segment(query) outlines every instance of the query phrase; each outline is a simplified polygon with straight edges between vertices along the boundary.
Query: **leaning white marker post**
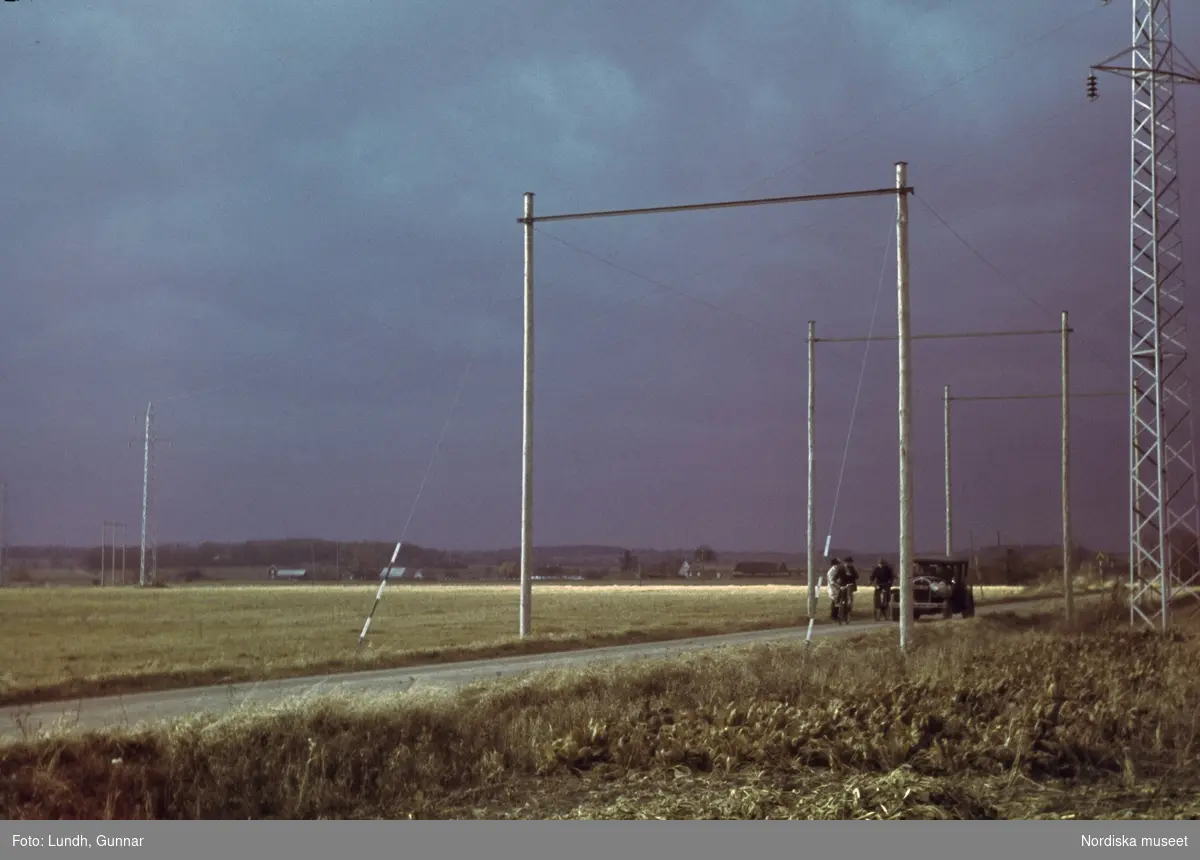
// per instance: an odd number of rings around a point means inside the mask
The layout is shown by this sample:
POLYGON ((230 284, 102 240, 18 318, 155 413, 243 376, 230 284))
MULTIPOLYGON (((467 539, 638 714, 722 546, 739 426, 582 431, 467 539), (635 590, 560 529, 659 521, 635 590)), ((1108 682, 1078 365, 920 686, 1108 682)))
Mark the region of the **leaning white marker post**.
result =
POLYGON ((909 296, 908 202, 907 195, 907 166, 905 162, 896 162, 897 213, 897 298, 899 397, 899 486, 900 648, 903 652, 909 648, 913 621, 912 590, 912 564, 913 548, 912 525, 913 515, 912 474, 910 457, 911 419, 911 386, 909 296))
POLYGON ((384 592, 386 585, 390 578, 390 574, 395 564, 402 545, 402 543, 397 543, 390 561, 384 572, 382 581, 376 595, 375 600, 362 628, 357 644, 357 648, 361 648, 370 627, 373 616, 384 592))

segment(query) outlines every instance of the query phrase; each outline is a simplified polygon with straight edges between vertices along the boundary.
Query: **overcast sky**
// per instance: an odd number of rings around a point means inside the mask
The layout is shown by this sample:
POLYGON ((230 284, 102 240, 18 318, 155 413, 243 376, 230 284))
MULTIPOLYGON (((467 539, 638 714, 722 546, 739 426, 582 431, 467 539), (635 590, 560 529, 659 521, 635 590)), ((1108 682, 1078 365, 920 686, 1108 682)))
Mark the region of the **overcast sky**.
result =
MULTIPOLYGON (((1085 100, 1087 68, 1129 44, 1129 4, 1079 0, 978 3, 926 0, 609 2, 29 0, 0 7, 0 475, 8 484, 10 542, 97 543, 102 520, 139 521, 142 475, 139 416, 153 400, 158 434, 155 519, 160 542, 290 537, 407 540, 451 549, 515 546, 520 540, 522 193, 532 191, 541 214, 890 187, 896 160, 909 162, 913 332, 1056 328, 1061 309, 1071 312, 1075 392, 1127 389, 1129 82, 1102 75, 1099 102, 1085 100)), ((894 197, 858 200, 545 224, 537 230, 535 542, 802 550, 805 536, 806 321, 827 337, 896 333, 894 197)), ((890 550, 898 543, 895 342, 817 346, 817 527, 837 545, 890 550)), ((1055 541, 1060 537, 1056 401, 954 403, 956 541, 1055 541)), ((962 395, 1052 393, 1058 389, 1058 339, 1046 337, 913 343, 917 548, 936 549, 942 537, 942 386, 962 395)), ((1074 527, 1081 542, 1119 549, 1128 544, 1128 402, 1118 397, 1074 402, 1074 527)), ((1184 200, 1200 200, 1200 91, 1179 89, 1184 200)), ((1175 42, 1200 58, 1200 7, 1175 4, 1175 42)), ((1187 266, 1199 278, 1200 207, 1184 204, 1187 266)))

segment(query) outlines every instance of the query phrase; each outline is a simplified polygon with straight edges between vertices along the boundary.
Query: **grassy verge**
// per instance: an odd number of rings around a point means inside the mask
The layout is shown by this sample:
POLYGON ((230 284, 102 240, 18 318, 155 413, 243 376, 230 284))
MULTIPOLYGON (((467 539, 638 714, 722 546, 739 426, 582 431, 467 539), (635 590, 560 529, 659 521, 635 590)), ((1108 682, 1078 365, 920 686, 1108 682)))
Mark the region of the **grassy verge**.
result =
MULTIPOLYGON (((386 594, 375 617, 367 647, 356 652, 357 637, 375 594, 374 586, 280 586, 275 585, 154 589, 0 590, 0 645, 8 659, 0 671, 0 706, 187 687, 550 652, 794 626, 806 623, 803 585, 676 586, 537 586, 534 603, 534 636, 523 640, 513 635, 517 620, 517 589, 512 586, 443 586, 397 587, 386 594)), ((986 586, 978 588, 979 603, 1046 596, 1047 590, 986 586)), ((858 616, 869 620, 869 590, 858 616)), ((817 616, 823 624, 829 611, 822 597, 817 616)))
POLYGON ((915 653, 899 659, 891 636, 866 632, 851 642, 761 646, 627 666, 558 672, 436 695, 310 701, 267 712, 200 718, 165 728, 31 740, 0 747, 0 816, 10 819, 99 818, 733 818, 1200 818, 1200 764, 1196 758, 1200 687, 1200 632, 1194 629, 1165 636, 1130 629, 1123 611, 1088 608, 1082 631, 1058 632, 1054 618, 996 614, 961 623, 920 625, 915 653))

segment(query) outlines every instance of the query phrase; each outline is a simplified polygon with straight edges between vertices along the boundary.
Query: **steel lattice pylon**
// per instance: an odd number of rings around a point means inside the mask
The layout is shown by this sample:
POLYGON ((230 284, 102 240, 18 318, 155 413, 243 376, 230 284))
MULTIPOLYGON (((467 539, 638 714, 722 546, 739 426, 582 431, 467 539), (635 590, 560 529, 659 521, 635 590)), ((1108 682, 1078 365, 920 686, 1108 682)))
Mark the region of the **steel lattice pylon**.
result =
POLYGON ((1196 483, 1193 424, 1187 366, 1183 257, 1177 164, 1175 84, 1200 82, 1200 76, 1172 43, 1170 0, 1133 0, 1133 46, 1092 68, 1120 74, 1132 80, 1131 213, 1130 248, 1130 621, 1167 630, 1172 612, 1185 594, 1200 598, 1195 589, 1200 580, 1200 489, 1196 483))

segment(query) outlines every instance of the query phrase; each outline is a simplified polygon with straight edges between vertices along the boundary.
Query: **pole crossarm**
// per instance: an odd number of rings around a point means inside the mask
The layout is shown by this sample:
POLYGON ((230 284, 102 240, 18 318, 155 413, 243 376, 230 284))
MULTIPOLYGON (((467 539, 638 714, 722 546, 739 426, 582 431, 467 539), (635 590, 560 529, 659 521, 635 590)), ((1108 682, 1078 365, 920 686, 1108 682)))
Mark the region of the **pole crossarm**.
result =
POLYGON ((669 213, 718 209, 777 204, 811 202, 914 193, 911 186, 855 191, 719 202, 633 209, 599 211, 542 216, 529 216, 516 219, 517 223, 528 224, 556 221, 578 220, 592 218, 669 213))
MULTIPOLYGON (((1091 68, 1097 71, 1104 71, 1134 78, 1147 76, 1147 70, 1108 65, 1098 65, 1091 68)), ((1200 84, 1200 77, 1176 72, 1168 76, 1177 83, 1194 84, 1200 84)), ((1161 78, 1169 77, 1159 73, 1157 77, 1161 78)))
MULTIPOLYGON (((1036 399, 1051 399, 1060 400, 1062 395, 1058 393, 1051 394, 988 395, 965 396, 955 395, 944 398, 953 401, 998 401, 1036 399)), ((1127 392, 1085 392, 1069 394, 1070 399, 1083 398, 1110 397, 1127 397, 1127 392)))
POLYGON ((1156 68, 1151 68, 1147 65, 1118 65, 1114 63, 1124 58, 1141 58, 1138 54, 1146 49, 1144 44, 1133 48, 1127 48, 1090 67, 1092 71, 1106 72, 1133 80, 1146 79, 1157 82, 1167 82, 1200 85, 1200 72, 1183 54, 1179 47, 1172 44, 1173 62, 1170 66, 1163 64, 1156 68))
MULTIPOLYGON (((909 340, 956 339, 967 339, 1018 336, 1061 335, 1062 329, 1037 329, 985 332, 938 333, 915 334, 910 336, 909 340)), ((841 343, 855 343, 879 341, 894 341, 898 340, 898 335, 875 335, 877 336, 845 337, 826 337, 814 338, 814 342, 841 343)), ((1074 332, 1072 328, 1067 332, 1074 332)))

